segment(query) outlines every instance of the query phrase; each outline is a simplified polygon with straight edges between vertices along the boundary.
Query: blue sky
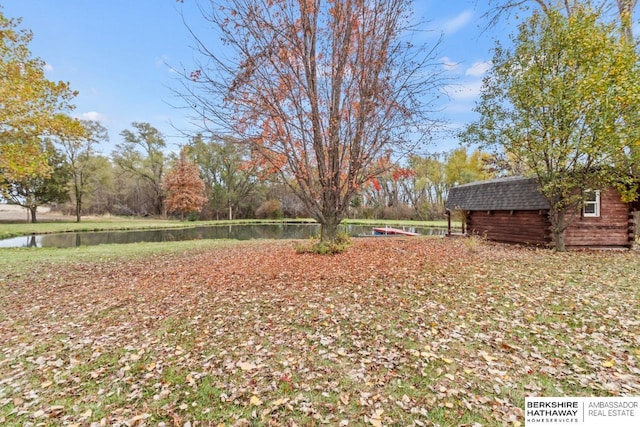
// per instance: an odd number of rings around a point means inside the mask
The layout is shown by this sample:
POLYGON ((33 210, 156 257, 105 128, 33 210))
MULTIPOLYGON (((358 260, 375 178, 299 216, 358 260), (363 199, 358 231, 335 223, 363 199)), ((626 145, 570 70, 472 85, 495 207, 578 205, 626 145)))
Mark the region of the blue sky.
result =
MULTIPOLYGON (((188 22, 197 29, 204 21, 191 0, 178 3, 174 0, 0 0, 4 15, 11 18, 22 17, 21 27, 33 30, 32 54, 46 61, 48 79, 68 81, 73 89, 79 91, 72 116, 100 121, 109 130, 110 142, 99 149, 108 155, 121 140, 120 131, 131 128, 131 122, 148 122, 161 131, 173 150, 188 140, 176 129, 189 128, 187 111, 171 107, 180 103, 170 88, 179 86, 173 68, 191 70, 194 59, 193 43, 179 13, 183 10, 188 22)), ((506 38, 506 33, 515 29, 516 24, 483 32, 486 22, 482 17, 487 3, 481 0, 416 0, 416 13, 423 18, 429 39, 433 42, 442 34, 443 40, 438 50, 438 58, 450 80, 447 89, 450 97, 440 114, 448 123, 449 130, 458 128, 476 117, 471 112, 480 90, 482 77, 488 68, 494 41, 497 37, 506 38)), ((449 150, 458 146, 456 140, 443 133, 427 150, 431 152, 449 150)))

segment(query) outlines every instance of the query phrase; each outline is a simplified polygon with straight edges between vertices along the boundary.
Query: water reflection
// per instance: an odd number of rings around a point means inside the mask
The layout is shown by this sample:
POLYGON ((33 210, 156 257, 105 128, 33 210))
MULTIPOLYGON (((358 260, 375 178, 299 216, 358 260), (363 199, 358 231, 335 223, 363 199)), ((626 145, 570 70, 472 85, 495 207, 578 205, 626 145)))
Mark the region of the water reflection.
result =
POLYGON ((0 247, 42 247, 42 236, 34 235, 30 235, 28 236, 24 236, 13 238, 8 239, 0 240, 0 247))
MULTIPOLYGON (((24 236, 15 238, 0 240, 0 247, 53 247, 62 248, 97 245, 102 244, 121 244, 143 242, 163 242, 208 239, 228 239, 239 240, 262 239, 305 239, 319 234, 320 228, 318 224, 292 224, 280 223, 272 224, 206 226, 176 229, 121 231, 87 232, 24 236)), ((372 235, 372 226, 346 225, 341 229, 352 236, 363 236, 372 235)), ((446 234, 446 229, 429 227, 413 228, 407 231, 413 231, 425 235, 442 235, 446 234)))

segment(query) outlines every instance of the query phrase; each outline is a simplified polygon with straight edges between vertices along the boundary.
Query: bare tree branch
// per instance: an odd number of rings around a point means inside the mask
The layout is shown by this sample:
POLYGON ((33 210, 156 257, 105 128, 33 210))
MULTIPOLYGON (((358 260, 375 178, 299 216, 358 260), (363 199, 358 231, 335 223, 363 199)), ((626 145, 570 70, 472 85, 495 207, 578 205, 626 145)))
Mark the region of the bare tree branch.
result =
POLYGON ((433 105, 443 81, 433 47, 412 44, 410 0, 344 0, 329 2, 321 0, 229 0, 223 3, 211 1, 200 10, 224 45, 224 50, 212 43, 210 35, 192 33, 202 62, 196 70, 184 73, 182 96, 194 109, 201 124, 210 129, 223 130, 250 144, 256 159, 292 180, 292 189, 304 202, 309 212, 323 226, 322 233, 331 239, 352 198, 362 185, 382 171, 378 159, 392 152, 401 155, 428 138, 430 127, 434 124, 433 105))

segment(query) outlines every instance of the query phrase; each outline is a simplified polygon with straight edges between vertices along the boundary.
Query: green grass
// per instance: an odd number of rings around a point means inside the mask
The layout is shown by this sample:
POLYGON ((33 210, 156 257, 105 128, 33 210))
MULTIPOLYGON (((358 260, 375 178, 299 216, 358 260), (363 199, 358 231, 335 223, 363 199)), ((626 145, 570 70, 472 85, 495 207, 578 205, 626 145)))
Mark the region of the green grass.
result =
POLYGON ((69 248, 0 248, 0 285, 3 277, 10 275, 19 275, 45 273, 47 266, 74 263, 101 263, 125 261, 132 261, 160 255, 177 254, 187 251, 194 251, 243 245, 249 243, 245 241, 240 241, 217 239, 207 239, 188 241, 141 243, 100 245, 69 248))

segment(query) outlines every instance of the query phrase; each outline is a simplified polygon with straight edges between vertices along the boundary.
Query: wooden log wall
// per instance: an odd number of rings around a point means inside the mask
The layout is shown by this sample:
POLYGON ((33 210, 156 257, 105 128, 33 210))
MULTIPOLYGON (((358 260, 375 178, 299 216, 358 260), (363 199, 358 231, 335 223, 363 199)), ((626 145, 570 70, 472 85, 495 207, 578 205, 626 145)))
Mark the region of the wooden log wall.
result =
POLYGON ((578 247, 583 246, 598 246, 602 247, 613 246, 629 246, 632 242, 630 238, 630 227, 633 227, 633 217, 630 221, 630 213, 629 204, 621 201, 619 193, 615 189, 611 188, 606 190, 602 190, 600 194, 600 217, 583 217, 580 212, 570 224, 565 232, 565 242, 566 246, 578 247))
POLYGON ((529 244, 536 245, 547 245, 550 241, 549 225, 547 211, 472 211, 467 213, 467 219, 468 233, 474 235, 484 236, 488 239, 501 242, 529 244))

